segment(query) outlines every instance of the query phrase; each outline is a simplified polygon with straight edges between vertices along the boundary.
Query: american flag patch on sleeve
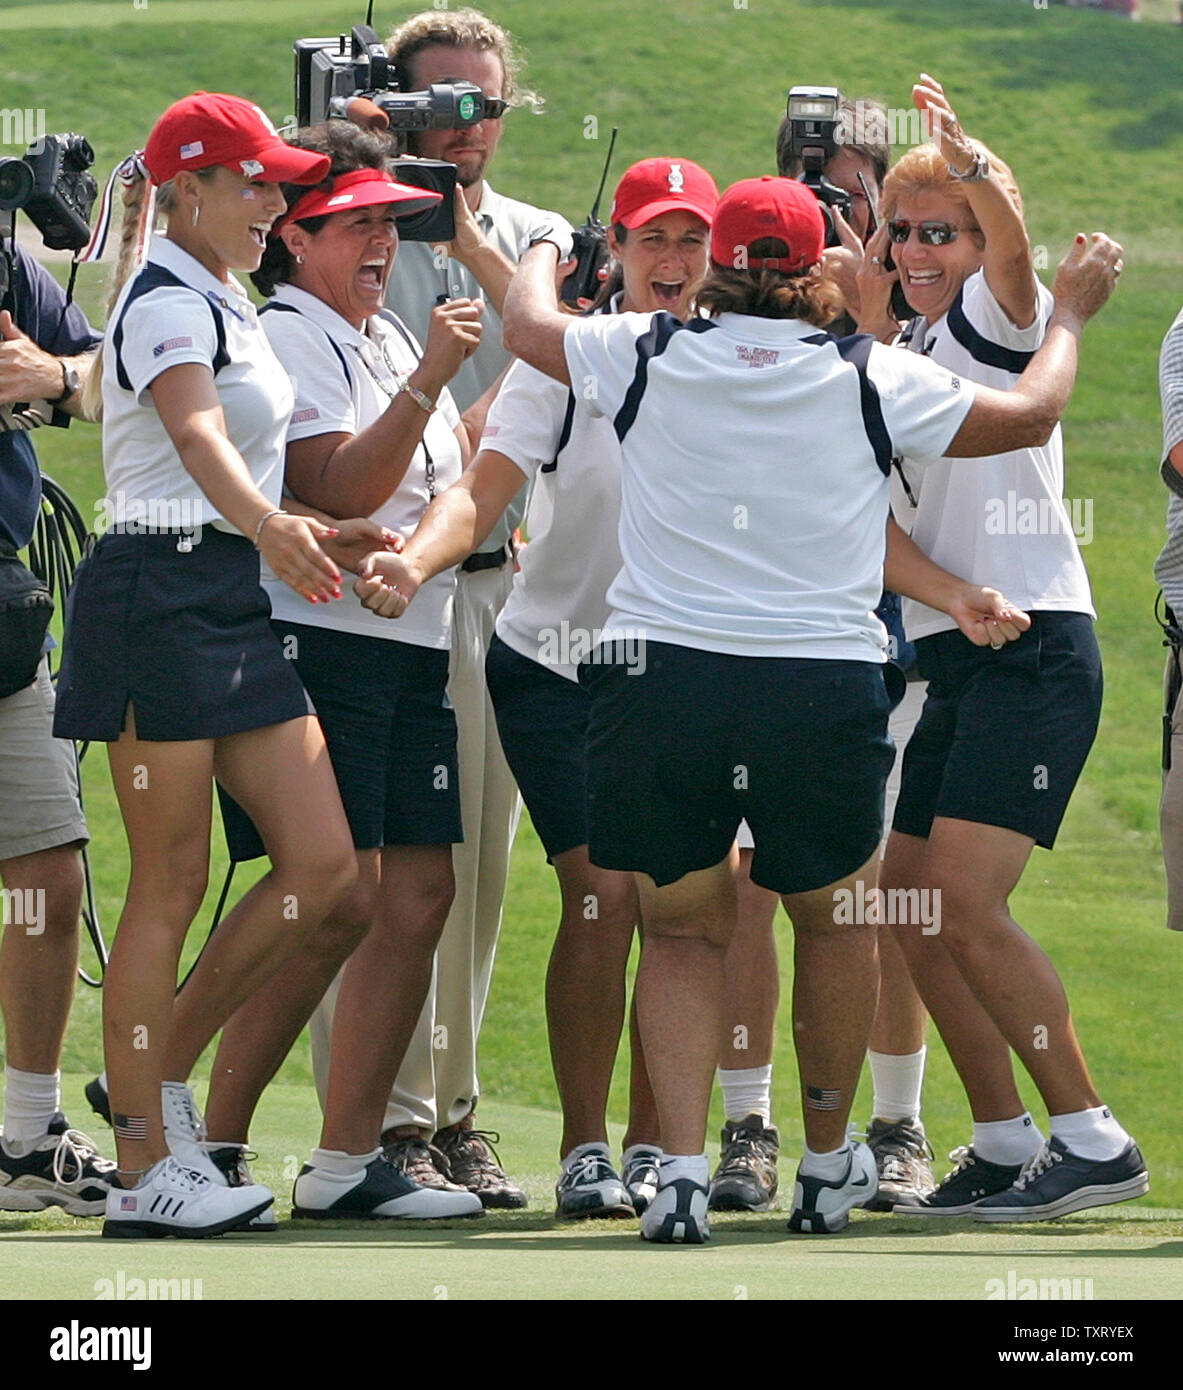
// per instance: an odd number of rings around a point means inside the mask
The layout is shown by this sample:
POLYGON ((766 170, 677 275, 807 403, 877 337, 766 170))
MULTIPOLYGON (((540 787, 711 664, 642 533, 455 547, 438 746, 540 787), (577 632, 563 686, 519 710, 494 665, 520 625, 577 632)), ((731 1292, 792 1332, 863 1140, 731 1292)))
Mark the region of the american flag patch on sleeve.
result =
POLYGON ((313 406, 309 406, 292 413, 289 423, 293 425, 312 420, 318 419, 320 415, 319 409, 313 406))
POLYGON ((153 352, 154 357, 158 357, 167 352, 193 346, 193 337, 185 337, 177 337, 165 340, 154 347, 153 352))
POLYGON ((839 1107, 840 1099, 840 1091, 836 1089, 829 1089, 810 1086, 806 1086, 806 1106, 811 1109, 826 1111, 835 1110, 839 1107))

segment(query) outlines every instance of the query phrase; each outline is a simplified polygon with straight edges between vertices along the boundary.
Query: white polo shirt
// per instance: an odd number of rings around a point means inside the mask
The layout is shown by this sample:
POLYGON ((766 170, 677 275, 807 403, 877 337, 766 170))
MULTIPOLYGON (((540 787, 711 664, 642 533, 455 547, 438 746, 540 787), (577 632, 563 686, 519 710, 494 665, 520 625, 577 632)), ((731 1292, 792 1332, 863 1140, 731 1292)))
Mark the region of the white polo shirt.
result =
MULTIPOLYGON (((1021 609, 1077 612, 1095 617, 1088 577, 1063 497, 1065 480, 1062 430, 1058 424, 1048 444, 974 459, 946 459, 914 471, 905 457, 903 468, 917 503, 911 533, 918 546, 940 565, 967 580, 999 589, 1021 609)), ((1015 328, 991 291, 981 270, 967 278, 954 305, 934 325, 920 319, 908 346, 968 380, 1000 390, 1011 390, 1045 336, 1055 303, 1050 291, 1039 283, 1037 315, 1029 328, 1015 328)), ((957 628, 952 617, 905 598, 904 625, 910 640, 957 628)))
POLYGON ((125 285, 113 311, 103 346, 103 415, 102 440, 108 522, 115 527, 186 528, 212 524, 238 535, 238 529, 223 519, 186 469, 155 408, 148 388, 161 373, 179 364, 198 363, 215 368, 215 383, 229 438, 242 457, 254 482, 274 506, 280 505, 285 433, 294 398, 289 377, 271 350, 252 302, 239 282, 223 283, 180 247, 161 236, 152 237, 145 267, 125 285), (162 283, 143 292, 163 270, 184 283, 162 283))
MULTIPOLYGON (((378 314, 371 317, 362 333, 319 298, 293 286, 282 284, 260 316, 265 333, 295 387, 295 405, 286 434, 289 442, 334 433, 357 434, 379 419, 397 395, 400 377, 414 370, 419 357, 395 324, 378 314)), ((449 648, 455 571, 447 571, 423 585, 405 616, 395 622, 368 611, 353 592, 351 578, 343 584, 343 598, 328 605, 310 605, 264 566, 261 579, 270 597, 275 618, 435 648, 449 648)), ((400 484, 370 519, 409 539, 429 504, 428 455, 435 470, 430 495, 438 495, 461 475, 461 448, 455 433, 460 418, 449 392, 443 390, 400 484)))
POLYGON ((496 625, 497 635, 513 650, 576 682, 578 660, 590 655, 608 620, 607 590, 620 570, 619 529, 621 452, 611 420, 575 409, 567 443, 559 447, 571 394, 566 387, 519 360, 511 368, 488 416, 481 445, 508 456, 532 484, 526 516, 529 543, 520 555, 520 569, 496 625))
POLYGON ((623 567, 609 592, 610 630, 705 650, 743 655, 884 661, 887 634, 872 610, 880 600, 888 502, 887 467, 894 452, 935 459, 943 453, 972 406, 973 388, 932 363, 857 338, 838 341, 805 322, 726 314, 682 325, 669 314, 604 316, 574 321, 565 331, 565 349, 575 395, 586 410, 611 418, 623 450, 620 543, 623 567))

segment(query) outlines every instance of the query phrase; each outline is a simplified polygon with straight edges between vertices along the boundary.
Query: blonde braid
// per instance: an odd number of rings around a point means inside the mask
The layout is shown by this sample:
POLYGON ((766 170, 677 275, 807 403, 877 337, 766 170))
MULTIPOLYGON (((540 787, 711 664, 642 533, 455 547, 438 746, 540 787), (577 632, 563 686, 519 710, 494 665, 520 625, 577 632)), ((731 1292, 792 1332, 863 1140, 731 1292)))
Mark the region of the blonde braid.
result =
MULTIPOLYGON (((121 239, 107 305, 107 319, 109 324, 113 310, 125 283, 140 261, 144 244, 151 229, 148 224, 153 201, 151 186, 147 178, 137 173, 121 190, 122 205, 121 239)), ((102 419, 102 356, 101 351, 87 377, 81 397, 81 408, 85 419, 97 421, 102 419)))

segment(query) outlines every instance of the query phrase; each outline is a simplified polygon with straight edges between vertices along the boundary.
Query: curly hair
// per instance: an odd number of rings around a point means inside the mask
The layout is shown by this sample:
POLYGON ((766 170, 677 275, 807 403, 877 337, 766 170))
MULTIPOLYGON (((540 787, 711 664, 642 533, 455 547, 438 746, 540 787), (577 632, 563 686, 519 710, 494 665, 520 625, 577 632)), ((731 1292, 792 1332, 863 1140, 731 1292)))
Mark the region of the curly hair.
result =
MULTIPOLYGON (((824 278, 820 261, 800 272, 789 274, 769 268, 744 270, 725 267, 713 261, 696 296, 697 307, 706 309, 712 318, 727 312, 772 319, 798 318, 820 327, 828 325, 843 308, 840 292, 832 282, 824 278)), ((783 257, 789 254, 789 246, 779 238, 762 238, 747 248, 753 258, 783 257)))
POLYGON ((475 9, 465 6, 457 10, 426 10, 410 17, 395 28, 387 40, 387 51, 394 65, 396 78, 402 90, 412 90, 415 85, 412 75, 414 57, 424 49, 435 45, 492 52, 500 61, 503 73, 502 96, 512 107, 526 106, 537 112, 542 111, 543 101, 537 94, 520 86, 525 63, 516 41, 509 32, 475 9))
MULTIPOLYGON (((328 192, 337 176, 364 168, 386 169, 395 152, 395 145, 388 134, 363 129, 345 120, 333 120, 297 131, 286 143, 298 148, 329 156, 331 162, 328 177, 312 188, 328 192)), ((273 232, 268 238, 259 268, 250 275, 252 282, 265 298, 273 295, 277 285, 291 281, 295 263, 282 238, 273 232)), ((305 185, 283 184, 282 189, 288 209, 292 208, 301 197, 314 190, 305 185)), ((314 234, 324 226, 329 214, 299 220, 300 224, 314 234)))

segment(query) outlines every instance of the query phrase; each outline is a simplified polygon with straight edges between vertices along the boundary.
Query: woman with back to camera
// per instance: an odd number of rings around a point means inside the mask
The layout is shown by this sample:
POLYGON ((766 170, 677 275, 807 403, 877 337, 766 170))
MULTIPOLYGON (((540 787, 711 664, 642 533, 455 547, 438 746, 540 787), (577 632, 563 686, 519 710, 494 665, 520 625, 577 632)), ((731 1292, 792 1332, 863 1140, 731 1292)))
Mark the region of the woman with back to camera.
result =
MULTIPOLYGON (((417 607, 433 578, 478 548, 526 480, 533 483, 526 521, 529 540, 490 648, 486 672, 503 748, 561 889, 561 916, 547 971, 546 1002, 550 1047, 563 1117, 555 1207, 561 1220, 640 1214, 655 1191, 660 1142, 652 1096, 633 1020, 630 1112, 619 1173, 611 1161, 606 1120, 607 1099, 626 1008, 626 967, 639 914, 631 875, 597 868, 588 860, 585 737, 590 703, 575 674, 580 650, 590 650, 607 617, 606 590, 619 568, 619 446, 609 421, 576 410, 571 392, 522 361, 511 366, 487 420, 480 451, 460 482, 434 503, 407 546, 403 564, 374 566, 417 607)), ((691 160, 656 156, 628 168, 613 194, 608 242, 615 264, 593 311, 604 314, 668 311, 685 320, 706 266, 706 246, 718 191, 711 176, 691 160)))
MULTIPOLYGON (((939 614, 909 602, 904 620, 930 691, 909 748, 883 875, 889 886, 940 891, 940 933, 896 931, 914 978, 966 1087, 974 1122, 972 1145, 955 1151, 957 1166, 930 1197, 894 1208, 911 1213, 993 1220, 1038 1220, 1138 1196, 1149 1189, 1145 1163, 1133 1140, 1099 1099, 1076 1038, 1064 991, 1050 959, 1010 916, 1008 901, 1036 844, 1050 849, 1096 733, 1103 681, 1088 578, 1065 507, 1062 432, 1057 428, 1046 442, 1008 452, 998 447, 968 466, 948 458, 918 471, 903 461, 916 503, 912 537, 939 564, 954 557, 975 577, 988 571, 1033 618, 1022 640, 997 652, 970 650, 939 614), (1009 1049, 1019 1054, 1049 1110, 1051 1137, 1046 1143, 1018 1094, 1009 1049), (1052 520, 1046 534, 1031 534, 1005 517, 1029 509, 1052 520)), ((964 134, 939 83, 923 73, 913 100, 938 120, 938 143, 910 150, 889 173, 884 190, 884 223, 871 243, 861 283, 864 326, 883 332, 892 275, 883 266, 889 243, 908 302, 919 316, 908 328, 908 347, 974 381, 1004 390, 1013 384, 1049 332, 1054 299, 1035 276, 1018 187, 1007 165, 964 134)))
POLYGON ((340 572, 318 543, 332 539, 331 528, 280 508, 284 441, 292 389, 232 271, 257 268, 270 225, 284 208, 279 181, 315 182, 328 166, 324 157, 285 146, 259 108, 237 97, 199 93, 171 106, 157 123, 130 183, 118 280, 130 273, 150 208, 149 175, 167 228, 150 242, 145 266, 118 292, 103 350, 103 449, 111 528, 79 568, 70 597, 55 730, 59 736, 105 741, 131 853, 131 877, 104 984, 104 1040, 119 1169, 108 1200, 104 1236, 202 1236, 232 1229, 261 1215, 273 1200, 268 1189, 249 1183, 232 1189, 197 1155, 173 1156, 173 1135, 187 1133, 193 1102, 185 1078, 214 1033, 335 905, 355 878, 344 816, 319 726, 269 624, 269 604, 259 584, 259 552, 305 604, 328 603, 339 594, 340 572), (179 952, 206 887, 213 776, 250 808, 274 865, 226 919, 174 1007, 179 952), (179 521, 176 529, 151 531, 141 525, 144 509, 179 521), (298 923, 284 908, 298 901, 298 923))
MULTIPOLYGON (((454 575, 448 571, 426 588, 411 622, 395 625, 367 611, 352 593, 329 610, 307 613, 289 600, 275 577, 264 575, 278 636, 318 710, 352 834, 358 877, 355 889, 310 942, 227 1024, 215 1062, 205 1142, 223 1152, 242 1155, 257 1100, 345 960, 335 1015, 321 1141, 295 1182, 294 1215, 312 1218, 351 1216, 424 1218, 481 1214, 481 1198, 433 1172, 426 1144, 405 1147, 392 1163, 379 1149, 388 1096, 431 980, 433 956, 453 895, 452 844, 461 838, 455 718, 446 697, 454 575)), ((481 303, 459 298, 436 308, 424 350, 383 304, 398 249, 397 219, 439 201, 439 195, 400 184, 388 173, 389 140, 341 120, 300 132, 293 144, 332 161, 328 177, 313 189, 288 188, 289 208, 276 224, 254 283, 270 298, 260 317, 275 354, 296 381, 296 400, 286 439, 285 486, 303 502, 331 516, 363 516, 390 535, 409 536, 432 498, 458 478, 470 451, 469 437, 446 387, 481 337, 481 303)), ((226 809, 232 857, 252 854, 239 813, 226 809)))

